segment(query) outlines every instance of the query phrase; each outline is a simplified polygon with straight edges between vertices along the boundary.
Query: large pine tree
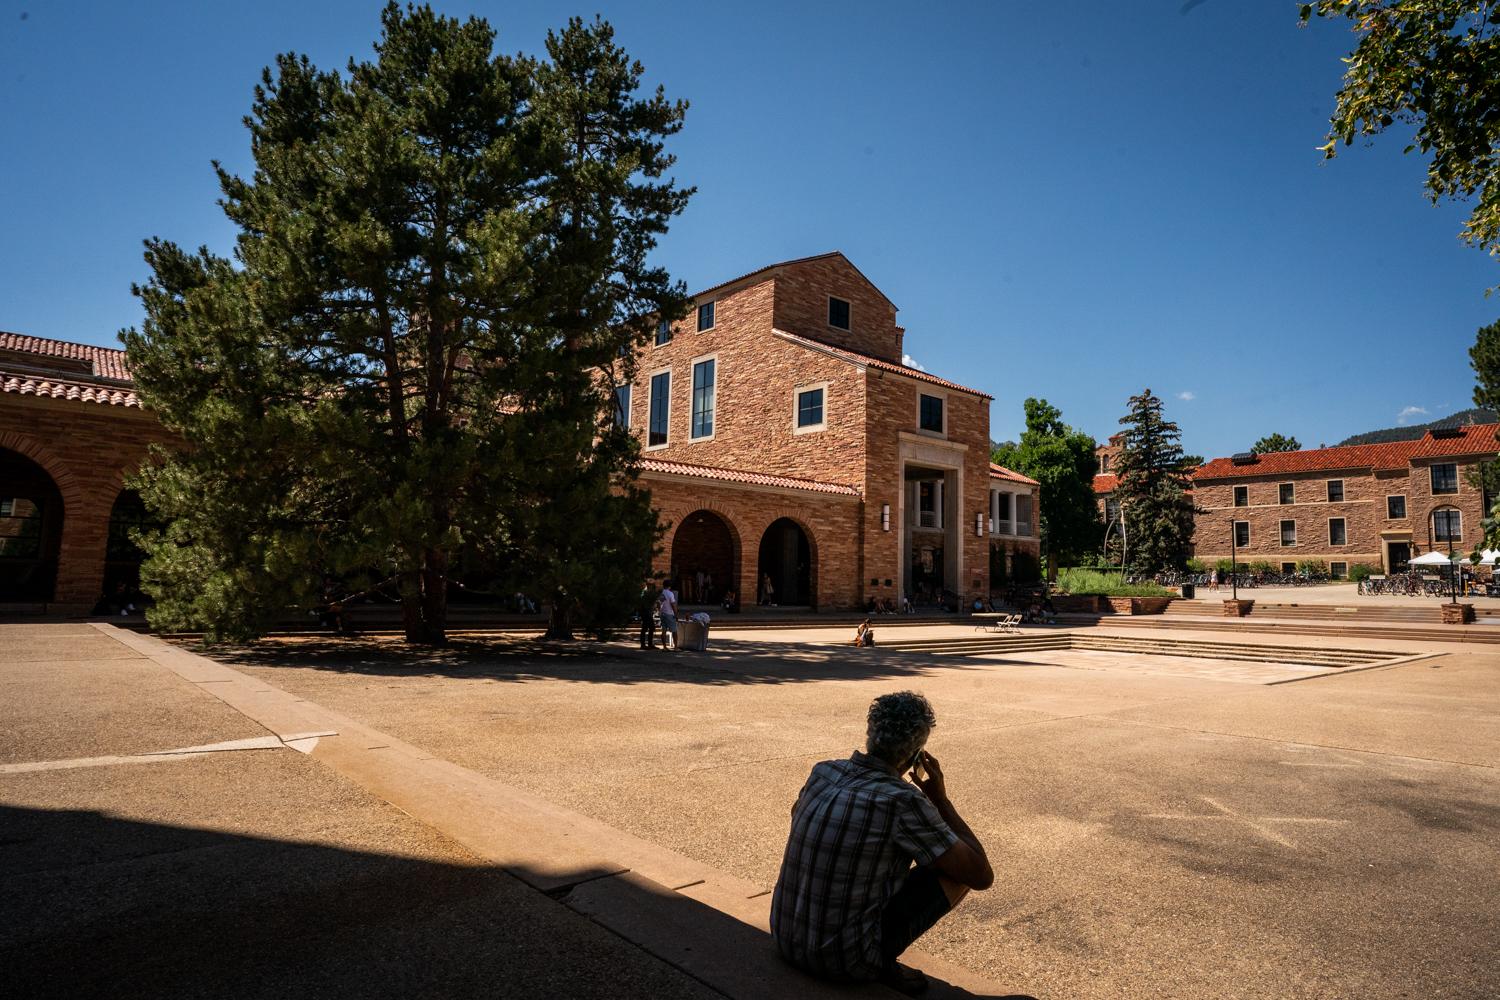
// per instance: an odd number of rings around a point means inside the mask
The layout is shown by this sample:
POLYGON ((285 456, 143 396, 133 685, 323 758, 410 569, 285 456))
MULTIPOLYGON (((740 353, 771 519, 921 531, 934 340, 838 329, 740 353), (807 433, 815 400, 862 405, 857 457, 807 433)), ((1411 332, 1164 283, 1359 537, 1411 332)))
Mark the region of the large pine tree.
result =
POLYGON ((374 61, 349 63, 347 76, 318 70, 304 57, 284 55, 263 76, 248 119, 256 170, 244 179, 218 168, 225 212, 239 229, 234 261, 150 240, 144 326, 124 334, 137 384, 148 404, 188 445, 141 474, 142 493, 170 527, 148 540, 143 582, 157 599, 154 625, 199 627, 224 638, 255 635, 290 609, 317 605, 329 577, 386 585, 400 596, 408 641, 443 644, 448 590, 461 557, 496 566, 499 585, 552 599, 563 635, 573 611, 624 606, 658 534, 648 497, 633 485, 636 444, 610 420, 613 386, 626 377, 656 318, 686 312, 685 290, 645 259, 691 192, 674 188, 661 140, 680 129, 685 105, 635 96, 642 70, 614 45, 608 24, 575 21, 549 40, 547 61, 495 55, 491 26, 390 4, 374 61))
POLYGON ((1182 568, 1190 554, 1194 527, 1194 505, 1186 488, 1192 467, 1180 445, 1180 432, 1176 424, 1163 418, 1162 401, 1148 389, 1128 400, 1129 413, 1119 421, 1124 428, 1121 451, 1116 466, 1118 481, 1116 493, 1125 521, 1129 563, 1135 568, 1149 573, 1182 568))

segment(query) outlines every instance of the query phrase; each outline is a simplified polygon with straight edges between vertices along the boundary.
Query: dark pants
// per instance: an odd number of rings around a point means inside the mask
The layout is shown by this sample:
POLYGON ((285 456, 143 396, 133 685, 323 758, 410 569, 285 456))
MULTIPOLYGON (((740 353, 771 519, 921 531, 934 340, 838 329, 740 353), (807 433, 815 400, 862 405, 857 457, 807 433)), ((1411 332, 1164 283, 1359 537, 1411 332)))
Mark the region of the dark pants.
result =
POLYGON ((654 612, 648 611, 641 614, 640 644, 643 649, 655 645, 654 636, 655 631, 654 612))
POLYGON ((902 884, 886 903, 881 916, 881 952, 883 965, 888 968, 894 966, 898 957, 914 942, 953 908, 933 867, 919 867, 911 870, 902 884))

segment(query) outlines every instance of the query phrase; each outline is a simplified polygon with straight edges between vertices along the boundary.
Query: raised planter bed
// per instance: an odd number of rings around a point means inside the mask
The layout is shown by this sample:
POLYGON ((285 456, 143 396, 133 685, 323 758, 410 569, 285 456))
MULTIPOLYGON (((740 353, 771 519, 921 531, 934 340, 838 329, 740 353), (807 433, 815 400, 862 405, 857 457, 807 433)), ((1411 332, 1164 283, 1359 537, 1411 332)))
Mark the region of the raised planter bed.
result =
POLYGON ((1441 619, 1443 624, 1453 624, 1460 625, 1473 623, 1475 619, 1475 609, 1473 604, 1453 603, 1444 603, 1441 607, 1441 619))
POLYGON ((1230 617, 1244 617, 1250 614, 1255 602, 1251 599, 1223 599, 1223 615, 1230 617))
POLYGON ((1138 615, 1156 615, 1163 614, 1174 598, 1167 597, 1109 597, 1104 599, 1115 614, 1138 615))
POLYGON ((1083 595, 1056 595, 1052 598, 1054 608, 1061 613, 1101 613, 1103 598, 1098 595, 1087 594, 1083 595))

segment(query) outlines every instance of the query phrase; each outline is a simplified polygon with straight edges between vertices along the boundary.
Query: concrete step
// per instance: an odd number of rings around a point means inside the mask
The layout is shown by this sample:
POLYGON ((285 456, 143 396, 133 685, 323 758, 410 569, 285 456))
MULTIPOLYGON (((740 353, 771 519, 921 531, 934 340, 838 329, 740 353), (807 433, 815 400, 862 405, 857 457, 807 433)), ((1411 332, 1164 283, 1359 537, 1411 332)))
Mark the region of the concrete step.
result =
POLYGON ((995 635, 974 637, 931 638, 883 644, 882 648, 893 652, 954 656, 978 655, 1045 650, 1073 649, 1202 658, 1232 661, 1281 662, 1315 666, 1344 667, 1380 662, 1394 656, 1389 652, 1367 649, 1250 643, 1196 639, 1179 639, 1166 636, 1134 636, 1096 635, 1083 632, 1067 632, 1032 636, 995 635))

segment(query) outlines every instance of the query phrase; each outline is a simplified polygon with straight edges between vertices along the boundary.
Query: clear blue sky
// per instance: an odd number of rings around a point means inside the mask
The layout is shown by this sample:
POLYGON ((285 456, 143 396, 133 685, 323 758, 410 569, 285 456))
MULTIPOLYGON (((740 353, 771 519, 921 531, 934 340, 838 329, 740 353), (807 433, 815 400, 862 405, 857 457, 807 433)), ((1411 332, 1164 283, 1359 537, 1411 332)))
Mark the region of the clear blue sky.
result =
MULTIPOLYGON (((1325 165, 1317 155, 1351 35, 1333 22, 1299 30, 1292 0, 1202 0, 1183 14, 1181 0, 1069 3, 681 3, 507 4, 439 3, 447 13, 485 15, 499 30, 502 50, 538 51, 546 31, 573 13, 604 14, 653 80, 691 101, 677 175, 700 191, 659 251, 661 261, 694 290, 780 259, 841 248, 900 306, 910 354, 925 368, 993 393, 993 437, 1018 435, 1025 396, 1045 396, 1074 424, 1101 438, 1115 431, 1127 396, 1148 386, 1164 397, 1191 453, 1231 454, 1270 430, 1296 435, 1308 447, 1397 422, 1443 415, 1469 405, 1468 344, 1500 308, 1483 290, 1500 282, 1500 268, 1456 239, 1466 208, 1430 205, 1420 193, 1423 166, 1398 134, 1325 165)), ((248 140, 241 123, 260 69, 280 51, 299 50, 330 69, 367 54, 378 30, 379 2, 261 0, 255 3, 0 1, 0 329, 108 345, 142 314, 128 287, 144 276, 140 240, 153 234, 227 253, 233 234, 218 209, 210 159, 248 170, 248 140)))

